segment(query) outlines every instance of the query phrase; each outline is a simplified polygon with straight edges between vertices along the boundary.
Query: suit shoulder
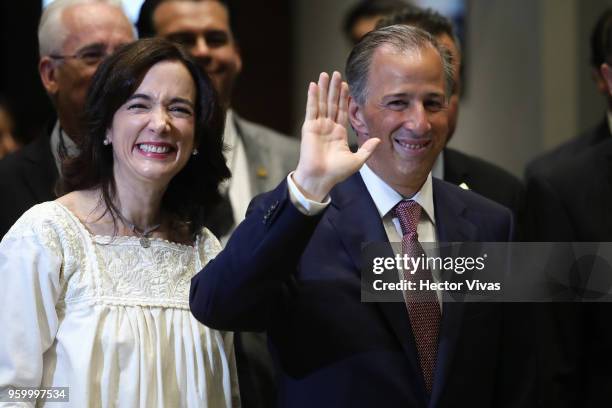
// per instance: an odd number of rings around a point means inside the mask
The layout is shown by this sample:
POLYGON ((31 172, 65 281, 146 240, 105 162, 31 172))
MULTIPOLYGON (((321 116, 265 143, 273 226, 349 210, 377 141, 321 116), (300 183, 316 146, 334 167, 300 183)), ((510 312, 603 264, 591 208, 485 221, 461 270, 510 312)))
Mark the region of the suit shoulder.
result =
POLYGON ((22 148, 16 151, 9 154, 0 160, 0 174, 4 175, 12 173, 23 163, 24 157, 26 150, 30 148, 30 143, 22 148))
POLYGON ((545 174, 566 161, 572 159, 577 154, 581 154, 585 152, 589 146, 596 144, 605 139, 609 132, 607 123, 602 122, 597 126, 588 130, 533 159, 526 167, 525 176, 528 178, 541 173, 545 174))
POLYGON ((559 163, 554 167, 532 175, 531 179, 548 182, 550 185, 558 187, 561 190, 567 190, 575 193, 577 187, 582 187, 587 184, 591 184, 594 177, 605 174, 607 164, 612 158, 612 139, 600 144, 597 149, 588 149, 570 157, 566 160, 559 163))
POLYGON ((453 162, 456 162, 466 169, 472 177, 479 176, 486 177, 487 180, 494 179, 499 184, 503 184, 505 188, 522 189, 522 183, 518 178, 506 170, 494 164, 480 158, 449 148, 447 148, 444 153, 445 161, 452 166, 453 162))
POLYGON ((493 216, 498 215, 503 218, 507 217, 511 217, 511 211, 506 207, 492 200, 470 190, 465 190, 451 183, 438 179, 434 179, 435 190, 438 194, 443 193, 443 199, 449 199, 458 201, 464 205, 466 209, 493 216))
POLYGON ((262 125, 254 123, 236 115, 235 116, 235 121, 243 136, 248 139, 256 139, 266 144, 271 148, 276 150, 295 151, 299 149, 299 140, 262 125))

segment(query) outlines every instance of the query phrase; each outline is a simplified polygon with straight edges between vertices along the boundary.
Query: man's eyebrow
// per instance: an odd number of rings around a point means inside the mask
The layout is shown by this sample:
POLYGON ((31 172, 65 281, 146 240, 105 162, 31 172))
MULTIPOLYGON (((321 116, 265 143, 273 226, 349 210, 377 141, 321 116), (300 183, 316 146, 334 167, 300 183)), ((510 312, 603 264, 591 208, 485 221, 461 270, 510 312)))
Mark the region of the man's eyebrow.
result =
POLYGON ((106 49, 106 44, 102 43, 92 43, 94 44, 90 44, 86 45, 79 49, 79 51, 91 50, 106 49))
POLYGON ((399 93, 388 94, 383 96, 383 99, 398 98, 409 96, 409 94, 405 92, 397 92, 399 93))

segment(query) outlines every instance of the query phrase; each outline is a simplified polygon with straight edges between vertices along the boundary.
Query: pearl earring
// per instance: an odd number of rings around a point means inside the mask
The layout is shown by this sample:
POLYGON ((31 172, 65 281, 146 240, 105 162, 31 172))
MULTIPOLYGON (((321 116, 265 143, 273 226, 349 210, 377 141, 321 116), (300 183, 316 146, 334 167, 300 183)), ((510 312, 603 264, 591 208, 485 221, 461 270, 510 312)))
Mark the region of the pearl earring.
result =
POLYGON ((195 156, 199 153, 197 149, 197 148, 192 151, 192 155, 195 156))
POLYGON ((106 137, 103 141, 103 145, 107 146, 111 144, 111 141, 107 138, 106 137))

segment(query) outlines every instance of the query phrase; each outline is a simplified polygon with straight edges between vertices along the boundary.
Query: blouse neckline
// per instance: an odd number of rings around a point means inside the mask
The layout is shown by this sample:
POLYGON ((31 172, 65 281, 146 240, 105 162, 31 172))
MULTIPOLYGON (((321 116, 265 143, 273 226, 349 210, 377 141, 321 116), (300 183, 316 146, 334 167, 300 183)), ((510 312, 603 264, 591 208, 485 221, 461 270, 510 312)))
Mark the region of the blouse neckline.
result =
MULTIPOLYGON (((111 236, 109 235, 101 235, 92 233, 75 214, 64 205, 55 199, 53 203, 63 210, 71 220, 77 224, 80 229, 84 230, 87 236, 94 242, 102 244, 106 244, 117 243, 121 244, 125 243, 136 244, 140 245, 140 237, 136 236, 122 235, 111 236)), ((148 237, 150 242, 178 248, 181 249, 193 249, 197 248, 199 238, 191 245, 170 241, 166 239, 158 237, 148 237)))

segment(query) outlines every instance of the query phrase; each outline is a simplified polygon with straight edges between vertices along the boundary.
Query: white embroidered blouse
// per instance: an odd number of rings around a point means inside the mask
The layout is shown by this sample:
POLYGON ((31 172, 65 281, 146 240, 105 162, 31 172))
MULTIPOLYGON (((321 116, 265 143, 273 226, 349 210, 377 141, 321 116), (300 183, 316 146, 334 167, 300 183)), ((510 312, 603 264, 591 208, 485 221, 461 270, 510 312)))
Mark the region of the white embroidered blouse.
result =
POLYGON ((231 407, 240 406, 232 334, 210 329, 196 321, 189 311, 189 279, 220 251, 219 241, 207 230, 203 229, 193 247, 152 238, 150 248, 141 248, 138 237, 108 237, 92 236, 72 213, 58 202, 47 202, 33 207, 20 218, 0 243, 0 393, 8 387, 69 387, 69 403, 57 403, 63 407, 231 407))

